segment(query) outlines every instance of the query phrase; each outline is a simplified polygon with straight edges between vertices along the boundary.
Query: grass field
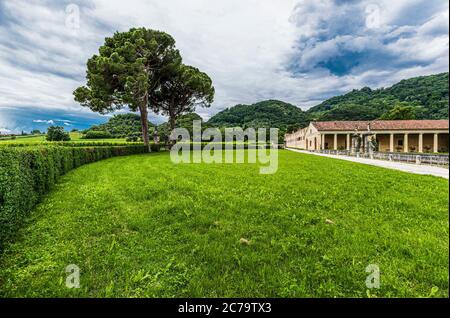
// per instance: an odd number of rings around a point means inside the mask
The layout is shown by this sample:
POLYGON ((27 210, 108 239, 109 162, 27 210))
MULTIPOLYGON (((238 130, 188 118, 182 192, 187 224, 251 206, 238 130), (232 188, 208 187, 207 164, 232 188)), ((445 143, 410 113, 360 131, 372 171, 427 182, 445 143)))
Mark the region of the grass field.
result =
POLYGON ((46 141, 45 136, 46 135, 41 135, 37 136, 33 135, 31 136, 18 136, 14 139, 8 138, 2 137, 4 138, 0 138, 0 144, 5 143, 41 143, 46 141))
MULTIPOLYGON (((15 139, 0 139, 0 144, 12 144, 10 143, 19 144, 28 144, 32 145, 41 143, 46 142, 46 138, 45 134, 40 136, 19 136, 15 139)), ((126 140, 125 138, 121 139, 115 138, 117 139, 82 139, 82 134, 79 132, 70 132, 71 142, 125 142, 126 140)))
POLYGON ((35 210, 16 243, 9 246, 0 260, 0 296, 13 297, 241 297, 448 297, 449 236, 448 209, 448 181, 434 177, 416 175, 338 160, 284 151, 280 151, 279 170, 275 175, 260 175, 258 166, 246 164, 172 164, 167 153, 114 158, 82 167, 65 175, 57 187, 35 210), (81 289, 67 289, 65 267, 74 263, 81 268, 81 289), (368 264, 377 264, 381 271, 381 288, 368 290, 365 284, 368 264))

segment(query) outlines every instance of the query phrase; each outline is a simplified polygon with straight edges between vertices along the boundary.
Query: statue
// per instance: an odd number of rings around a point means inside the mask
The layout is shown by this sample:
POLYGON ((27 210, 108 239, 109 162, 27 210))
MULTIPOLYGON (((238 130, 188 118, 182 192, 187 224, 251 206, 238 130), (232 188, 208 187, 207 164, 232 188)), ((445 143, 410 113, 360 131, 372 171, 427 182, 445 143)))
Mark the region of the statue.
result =
POLYGON ((368 147, 369 145, 369 153, 372 154, 373 154, 373 152, 377 151, 377 143, 376 139, 374 135, 371 135, 370 138, 369 143, 368 147))
POLYGON ((159 144, 160 140, 160 139, 157 128, 155 125, 153 136, 153 140, 155 144, 159 144))
POLYGON ((352 136, 352 142, 351 153, 359 153, 361 146, 361 137, 358 132, 357 128, 355 128, 355 131, 353 135, 352 136))

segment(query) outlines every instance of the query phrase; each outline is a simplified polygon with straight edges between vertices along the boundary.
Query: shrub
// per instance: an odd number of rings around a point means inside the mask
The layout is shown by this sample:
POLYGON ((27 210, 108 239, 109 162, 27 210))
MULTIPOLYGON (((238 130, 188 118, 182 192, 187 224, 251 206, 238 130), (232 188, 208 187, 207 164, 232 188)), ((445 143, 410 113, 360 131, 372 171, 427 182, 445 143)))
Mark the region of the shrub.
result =
POLYGON ((82 165, 111 157, 143 153, 147 152, 146 146, 138 145, 91 147, 73 147, 52 145, 20 147, 0 147, 0 253, 5 243, 13 238, 30 211, 43 195, 53 187, 60 176, 73 169, 82 165))
POLYGON ((142 137, 140 133, 131 133, 126 136, 126 141, 129 142, 133 142, 142 141, 142 137))
POLYGON ((154 152, 160 152, 161 148, 161 145, 160 144, 156 144, 152 143, 153 144, 150 144, 151 151, 154 152))
POLYGON ((48 128, 47 135, 46 137, 47 141, 70 141, 70 134, 64 131, 64 128, 59 126, 52 126, 48 128))
POLYGON ((128 136, 126 139, 127 142, 136 142, 138 141, 138 137, 136 136, 128 136))
POLYGON ((84 137, 86 139, 109 139, 113 138, 112 134, 106 131, 88 131, 84 137))
POLYGON ((266 149, 270 148, 270 144, 268 143, 261 143, 257 144, 253 143, 248 143, 224 142, 211 143, 205 142, 196 143, 192 142, 178 142, 180 146, 184 144, 184 145, 189 144, 191 150, 194 150, 194 144, 198 146, 203 150, 207 145, 217 145, 221 146, 224 151, 227 147, 231 149, 266 149))
MULTIPOLYGON (((38 144, 34 144, 34 145, 46 146, 55 145, 69 147, 91 147, 112 146, 125 146, 138 145, 142 146, 144 144, 141 142, 127 142, 105 141, 92 141, 74 142, 70 141, 68 142, 42 142, 38 144)), ((29 147, 33 145, 33 144, 20 142, 12 142, 10 143, 0 143, 0 147, 29 147)))

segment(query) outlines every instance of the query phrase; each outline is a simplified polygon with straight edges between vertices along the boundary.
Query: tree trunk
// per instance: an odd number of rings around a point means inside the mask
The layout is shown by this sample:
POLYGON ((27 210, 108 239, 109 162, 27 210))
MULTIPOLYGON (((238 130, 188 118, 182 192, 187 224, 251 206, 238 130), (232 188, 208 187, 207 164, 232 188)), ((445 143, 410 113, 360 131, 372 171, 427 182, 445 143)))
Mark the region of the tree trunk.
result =
POLYGON ((154 144, 159 146, 160 141, 159 138, 157 127, 156 125, 154 129, 153 140, 154 144))
MULTIPOLYGON (((170 135, 172 132, 176 127, 176 119, 174 115, 172 114, 169 115, 170 135)), ((172 149, 176 142, 175 140, 169 140, 169 149, 172 149)))
POLYGON ((151 149, 149 141, 149 137, 148 118, 148 114, 147 103, 144 103, 146 104, 139 107, 141 120, 142 133, 144 144, 148 148, 148 152, 151 152, 151 149))
POLYGON ((176 120, 175 118, 171 116, 169 119, 170 127, 171 131, 173 131, 176 127, 176 120))

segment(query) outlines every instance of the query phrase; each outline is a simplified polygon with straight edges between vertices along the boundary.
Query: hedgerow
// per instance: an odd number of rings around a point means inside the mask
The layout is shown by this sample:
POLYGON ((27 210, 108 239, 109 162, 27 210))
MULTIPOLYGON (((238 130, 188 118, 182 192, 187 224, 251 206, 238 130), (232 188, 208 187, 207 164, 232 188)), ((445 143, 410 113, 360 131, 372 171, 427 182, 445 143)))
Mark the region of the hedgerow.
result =
MULTIPOLYGON (((44 194, 52 188, 60 176, 79 166, 111 157, 143 153, 147 150, 145 146, 141 144, 135 145, 113 146, 77 147, 64 146, 54 146, 0 147, 0 253, 5 243, 13 238, 30 211, 44 194)), ((158 150, 153 146, 153 151, 158 150)))
POLYGON ((214 147, 219 147, 224 150, 248 149, 263 149, 272 147, 269 143, 259 143, 261 144, 243 142, 245 143, 233 142, 179 142, 178 144, 180 148, 184 146, 185 147, 190 146, 190 150, 203 150, 207 146, 211 147, 216 146, 214 147))
POLYGON ((0 147, 20 147, 41 146, 53 146, 76 147, 90 147, 113 146, 141 146, 144 144, 141 142, 126 142, 92 141, 67 141, 65 142, 41 142, 33 144, 27 143, 18 142, 8 143, 0 143, 0 147))
POLYGON ((85 134, 84 139, 109 139, 113 138, 113 135, 107 131, 89 131, 85 134))

